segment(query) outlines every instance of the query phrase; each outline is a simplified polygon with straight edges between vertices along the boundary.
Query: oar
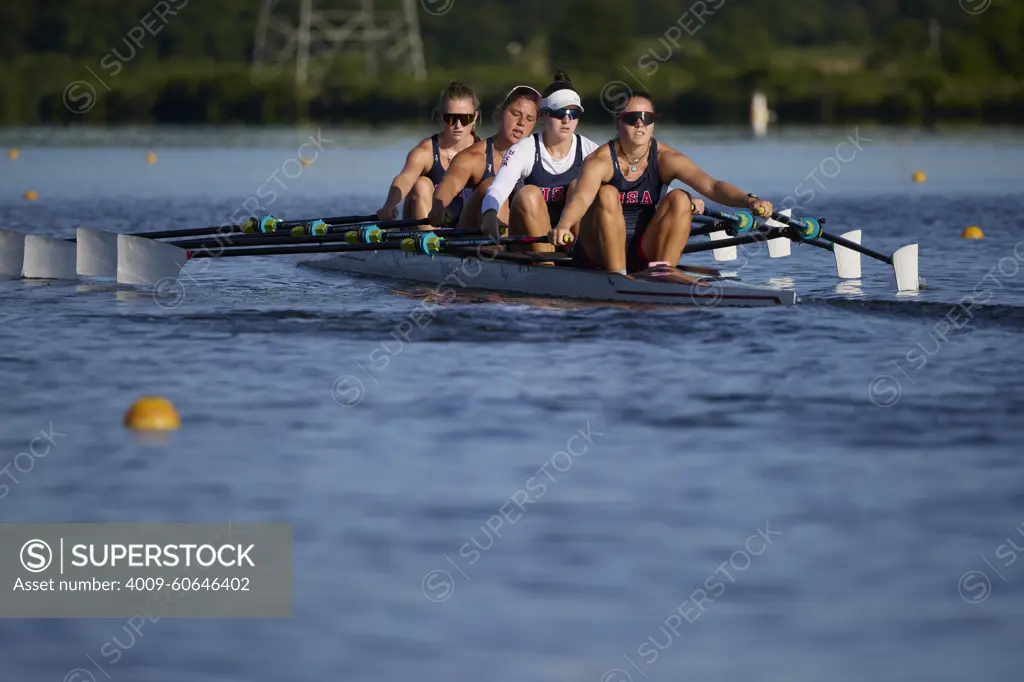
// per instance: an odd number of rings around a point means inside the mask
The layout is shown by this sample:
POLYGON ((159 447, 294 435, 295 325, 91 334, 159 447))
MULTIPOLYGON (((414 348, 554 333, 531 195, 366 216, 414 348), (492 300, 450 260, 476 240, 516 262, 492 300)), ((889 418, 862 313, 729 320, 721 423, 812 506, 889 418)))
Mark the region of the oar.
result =
MULTIPOLYGON (((332 243, 344 242, 351 243, 379 244, 385 241, 419 236, 426 233, 420 230, 399 231, 382 230, 375 226, 337 233, 295 236, 277 233, 264 235, 230 235, 213 239, 197 239, 165 242, 184 249, 206 249, 260 246, 282 246, 295 244, 332 243)), ((483 236, 478 229, 460 228, 439 228, 433 232, 448 238, 474 235, 483 236)))
MULTIPOLYGON (((694 216, 694 220, 701 219, 701 222, 714 221, 709 225, 704 225, 691 229, 691 236, 708 235, 716 245, 713 255, 716 261, 733 261, 737 256, 736 247, 722 246, 723 241, 726 241, 728 237, 749 232, 757 226, 751 211, 742 208, 734 213, 726 213, 707 208, 705 208, 703 214, 694 216)), ((695 208, 691 203, 691 211, 695 208)))
MULTIPOLYGON (((276 232, 280 229, 289 229, 318 221, 327 225, 348 225, 376 221, 378 216, 372 215, 355 215, 293 221, 284 221, 267 215, 261 218, 251 217, 237 225, 227 225, 152 232, 133 233, 129 236, 137 236, 155 239, 178 238, 214 234, 226 234, 240 232, 249 234, 258 233, 276 232)), ((425 219, 421 221, 386 221, 391 224, 400 222, 407 225, 420 224, 428 224, 425 219)))
POLYGON ((794 229, 799 239, 806 241, 822 239, 836 245, 867 256, 892 266, 899 291, 917 291, 920 287, 918 272, 918 244, 913 244, 902 247, 889 256, 865 247, 848 239, 824 232, 820 227, 824 219, 819 220, 812 218, 795 219, 775 212, 772 218, 789 226, 794 229))
POLYGON ((432 233, 424 233, 419 236, 379 243, 347 243, 318 245, 275 246, 264 248, 234 248, 221 251, 215 251, 207 249, 187 250, 187 259, 251 256, 349 252, 360 251, 398 250, 430 255, 456 248, 517 243, 524 244, 547 242, 549 236, 537 237, 507 237, 496 239, 489 237, 465 238, 449 238, 437 236, 432 233))
POLYGON ((289 244, 285 241, 267 242, 275 245, 261 247, 203 248, 187 250, 170 243, 125 234, 117 235, 117 279, 119 283, 139 285, 154 285, 160 282, 177 282, 180 278, 181 270, 189 259, 247 256, 260 256, 388 250, 404 250, 418 253, 431 254, 450 249, 462 247, 517 243, 529 244, 547 241, 549 237, 508 237, 497 239, 489 237, 446 238, 431 232, 418 231, 414 237, 378 243, 346 243, 289 244))
POLYGON ((731 225, 733 230, 738 233, 743 233, 748 232, 756 226, 753 213, 746 209, 741 209, 733 213, 720 212, 709 208, 705 208, 703 215, 711 219, 725 222, 731 225))
POLYGON ((760 241, 765 241, 781 237, 788 237, 788 230, 784 228, 775 228, 765 231, 754 231, 735 237, 711 241, 707 243, 690 245, 688 243, 684 248, 683 253, 686 254, 733 247, 760 241))

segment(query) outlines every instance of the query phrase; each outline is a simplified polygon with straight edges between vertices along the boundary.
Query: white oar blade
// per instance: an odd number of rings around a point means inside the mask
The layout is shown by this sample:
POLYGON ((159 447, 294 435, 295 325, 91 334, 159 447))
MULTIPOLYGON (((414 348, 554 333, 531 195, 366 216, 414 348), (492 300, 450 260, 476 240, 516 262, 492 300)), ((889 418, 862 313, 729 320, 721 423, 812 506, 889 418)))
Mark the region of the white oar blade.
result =
POLYGON ((776 238, 767 241, 768 249, 770 258, 788 257, 791 253, 791 240, 787 238, 776 238))
MULTIPOLYGON (((861 254, 858 252, 838 244, 833 244, 833 253, 835 260, 839 279, 857 279, 861 278, 861 254)), ((861 230, 854 230, 840 235, 842 238, 857 244, 861 244, 861 230)))
POLYGON ((117 281, 120 283, 140 285, 154 285, 163 279, 176 279, 187 260, 187 252, 179 247, 147 238, 118 234, 117 239, 118 254, 117 265, 117 281))
POLYGON ((912 244, 898 249, 893 255, 893 261, 898 291, 919 291, 918 254, 918 244, 912 244))
POLYGON ((79 227, 76 234, 77 244, 77 271, 79 276, 114 278, 117 273, 118 247, 117 234, 79 227))
MULTIPOLYGON (((737 259, 737 246, 732 246, 713 250, 713 255, 716 261, 729 261, 737 259)), ((717 231, 709 234, 711 241, 717 241, 729 238, 727 231, 717 231)))
POLYGON ((0 277, 21 277, 23 271, 25 234, 23 233, 0 229, 0 277))
POLYGON ((35 235, 26 235, 24 242, 24 258, 22 276, 28 279, 47 279, 70 280, 77 279, 77 267, 76 244, 70 241, 35 235))
MULTIPOLYGON (((770 258, 788 257, 791 253, 791 240, 785 237, 768 240, 768 249, 770 258)), ((768 227, 786 227, 781 222, 768 218, 764 224, 768 227)), ((791 217, 792 209, 785 209, 779 213, 791 217)))

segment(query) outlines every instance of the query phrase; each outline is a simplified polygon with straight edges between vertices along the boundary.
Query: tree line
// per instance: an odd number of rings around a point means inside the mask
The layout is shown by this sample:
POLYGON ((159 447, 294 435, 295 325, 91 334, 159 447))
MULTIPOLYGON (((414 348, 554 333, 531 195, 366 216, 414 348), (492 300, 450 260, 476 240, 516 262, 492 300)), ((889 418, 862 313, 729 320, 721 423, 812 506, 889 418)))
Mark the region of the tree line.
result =
MULTIPOLYGON (((542 85, 556 69, 564 69, 595 98, 608 80, 638 83, 698 122, 728 121, 742 115, 752 87, 765 89, 776 107, 812 122, 862 117, 899 120, 959 117, 1019 121, 1024 100, 1024 3, 1014 0, 578 0, 426 0, 416 5, 429 77, 426 83, 416 82, 395 65, 383 62, 375 79, 364 75, 359 51, 313 64, 315 77, 308 91, 296 92, 288 72, 254 80, 250 70, 261 3, 256 0, 49 0, 43 3, 2 3, 0 15, 6 38, 0 42, 0 122, 71 121, 279 122, 303 118, 356 119, 373 110, 396 119, 422 116, 431 109, 433 96, 450 78, 458 77, 491 96, 518 78, 542 85), (78 80, 96 91, 92 102, 89 90, 65 91, 78 80)), ((360 0, 314 0, 318 9, 359 9, 360 0)), ((279 0, 276 15, 298 20, 300 0, 279 0)), ((402 0, 374 0, 378 13, 398 10, 402 0)))

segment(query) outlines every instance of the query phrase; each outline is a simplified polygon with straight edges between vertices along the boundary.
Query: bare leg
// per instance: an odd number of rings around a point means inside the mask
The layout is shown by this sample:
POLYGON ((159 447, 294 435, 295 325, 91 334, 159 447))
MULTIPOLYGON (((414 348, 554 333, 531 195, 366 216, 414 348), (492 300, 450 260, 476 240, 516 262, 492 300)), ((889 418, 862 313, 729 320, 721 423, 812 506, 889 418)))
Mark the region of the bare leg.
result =
MULTIPOLYGON (((481 221, 481 208, 482 202, 494 178, 492 177, 483 181, 475 188, 470 196, 465 202, 459 220, 459 227, 471 229, 479 229, 481 221)), ((499 209, 498 216, 500 221, 507 224, 509 211, 507 202, 499 209)))
MULTIPOLYGON (((567 188, 565 200, 567 204, 571 198, 577 186, 577 180, 573 180, 567 188)), ((580 222, 578 222, 570 227, 572 233, 575 238, 579 237, 580 222)))
MULTIPOLYGON (((526 185, 519 190, 511 203, 511 208, 509 212, 509 235, 542 237, 550 233, 552 228, 547 207, 540 189, 532 185, 526 185)), ((549 253, 554 251, 554 245, 547 243, 536 243, 525 247, 536 252, 544 252, 549 253)))
POLYGON ((589 258, 607 271, 624 271, 626 267, 626 228, 618 190, 610 185, 604 185, 598 192, 594 202, 580 222, 579 235, 580 244, 589 258))
POLYGON ((683 190, 676 189, 669 191, 659 204, 654 215, 643 234, 641 245, 644 254, 654 262, 665 261, 674 266, 678 264, 690 234, 691 224, 691 196, 683 190))
MULTIPOLYGON (((430 212, 434 191, 433 183, 425 176, 421 176, 416 182, 405 199, 403 207, 403 219, 410 220, 426 219, 430 212)), ((420 229, 432 229, 428 226, 420 226, 420 229)))

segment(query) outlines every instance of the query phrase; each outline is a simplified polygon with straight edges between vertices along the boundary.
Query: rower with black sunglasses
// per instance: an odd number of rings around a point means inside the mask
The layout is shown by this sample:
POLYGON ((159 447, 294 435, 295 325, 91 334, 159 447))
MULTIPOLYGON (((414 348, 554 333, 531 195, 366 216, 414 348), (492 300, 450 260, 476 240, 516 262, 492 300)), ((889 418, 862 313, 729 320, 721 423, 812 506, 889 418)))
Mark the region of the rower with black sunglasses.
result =
MULTIPOLYGON (((594 141, 575 133, 583 110, 580 96, 565 73, 559 70, 543 93, 542 108, 543 132, 524 139, 509 150, 482 204, 481 232, 493 236, 497 234, 502 218, 501 213, 515 188, 519 187, 510 203, 508 225, 510 235, 543 236, 550 233, 552 225, 556 223, 583 165, 583 159, 600 147, 594 141)), ((535 251, 552 251, 553 245, 538 242, 527 247, 535 251)))
MULTIPOLYGON (((478 115, 479 101, 474 91, 455 79, 441 94, 438 105, 443 123, 443 131, 421 141, 408 154, 403 168, 392 182, 384 205, 376 212, 379 220, 392 220, 397 218, 398 206, 404 199, 403 219, 425 219, 429 215, 435 189, 442 180, 453 159, 457 154, 480 140, 475 130, 478 115)), ((451 208, 450 214, 457 219, 461 211, 461 196, 451 208)))
POLYGON ((704 213, 703 201, 680 189, 668 189, 676 179, 709 199, 725 206, 750 209, 755 215, 766 216, 773 213, 773 205, 709 175, 684 154, 656 140, 654 134, 655 111, 652 96, 643 92, 633 92, 630 99, 616 117, 617 138, 608 142, 606 152, 591 155, 585 162, 576 187, 551 235, 552 244, 563 246, 570 244, 574 263, 581 267, 623 273, 641 271, 658 262, 677 265, 690 233, 691 213, 704 213), (571 228, 578 222, 578 238, 571 228))
MULTIPOLYGON (((472 229, 480 226, 481 203, 493 180, 505 154, 511 147, 532 133, 536 122, 542 97, 540 92, 530 86, 520 85, 511 89, 495 110, 496 116, 500 116, 498 133, 476 143, 456 155, 434 193, 432 209, 428 217, 430 226, 442 227, 452 214, 452 207, 461 204, 461 215, 455 214, 460 227, 472 229)), ((507 222, 507 209, 501 219, 507 222)))

